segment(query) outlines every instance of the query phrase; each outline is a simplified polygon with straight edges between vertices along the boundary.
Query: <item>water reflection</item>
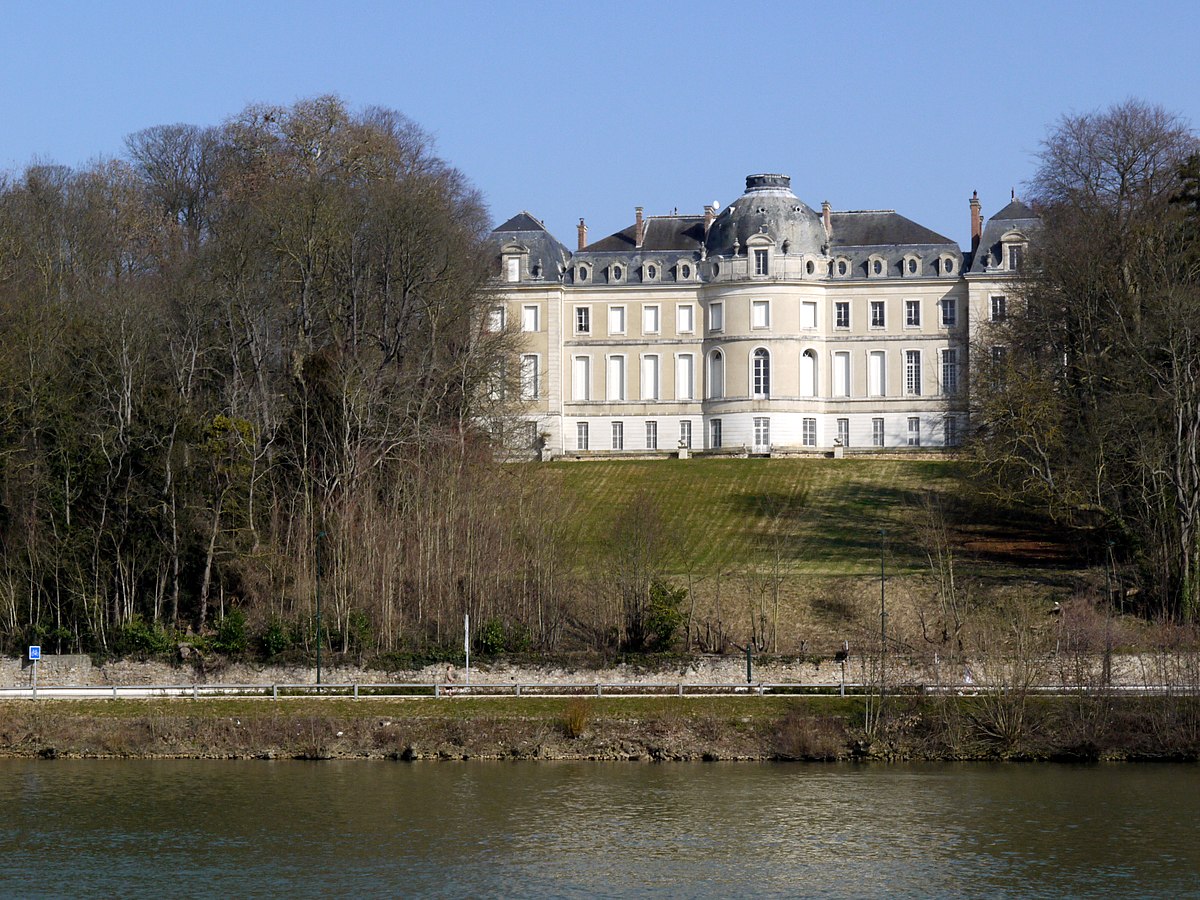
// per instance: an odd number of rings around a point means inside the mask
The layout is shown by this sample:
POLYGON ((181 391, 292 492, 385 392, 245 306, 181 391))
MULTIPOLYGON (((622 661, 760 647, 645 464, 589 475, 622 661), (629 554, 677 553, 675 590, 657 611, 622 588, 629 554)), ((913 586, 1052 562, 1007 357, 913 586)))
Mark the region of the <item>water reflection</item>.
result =
POLYGON ((1051 897, 1105 893, 1177 896, 1200 889, 1200 853, 1191 837, 1200 807, 1200 769, 1194 766, 921 765, 899 766, 724 764, 273 762, 128 762, 122 761, 0 761, 0 887, 5 895, 197 896, 218 894, 318 896, 352 891, 369 895, 588 897, 662 896, 1051 897))

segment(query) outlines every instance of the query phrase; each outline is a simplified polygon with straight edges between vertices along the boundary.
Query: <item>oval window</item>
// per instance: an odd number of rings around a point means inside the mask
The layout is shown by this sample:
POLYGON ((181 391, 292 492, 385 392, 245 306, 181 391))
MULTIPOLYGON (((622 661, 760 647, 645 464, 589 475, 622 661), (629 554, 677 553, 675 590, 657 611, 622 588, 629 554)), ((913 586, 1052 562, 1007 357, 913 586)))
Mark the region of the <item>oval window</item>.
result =
POLYGON ((813 261, 809 260, 806 264, 806 272, 810 275, 814 274, 815 270, 815 266, 813 261))
POLYGON ((951 274, 954 269, 954 264, 953 260, 945 260, 944 268, 945 274, 951 274))
POLYGON ((656 267, 652 265, 648 267, 647 272, 649 278, 654 279, 657 274, 656 267))
POLYGON ((690 278, 691 273, 689 266, 685 264, 681 268, 681 277, 685 279, 690 278))
POLYGON ((614 266, 612 270, 614 280, 620 280, 622 276, 622 271, 620 266, 614 266))
POLYGON ((586 268, 580 267, 578 271, 578 275, 579 281, 583 282, 587 280, 588 272, 586 268))
POLYGON ((882 262, 876 259, 873 263, 873 270, 874 274, 880 274, 882 271, 882 262))
POLYGON ((847 272, 847 265, 845 261, 838 261, 838 275, 845 275, 847 272))
POLYGON ((714 263, 713 268, 713 273, 714 277, 718 276, 720 272, 719 264, 714 263))
POLYGON ((916 273, 917 269, 917 264, 915 259, 909 259, 908 262, 908 270, 910 274, 916 273))

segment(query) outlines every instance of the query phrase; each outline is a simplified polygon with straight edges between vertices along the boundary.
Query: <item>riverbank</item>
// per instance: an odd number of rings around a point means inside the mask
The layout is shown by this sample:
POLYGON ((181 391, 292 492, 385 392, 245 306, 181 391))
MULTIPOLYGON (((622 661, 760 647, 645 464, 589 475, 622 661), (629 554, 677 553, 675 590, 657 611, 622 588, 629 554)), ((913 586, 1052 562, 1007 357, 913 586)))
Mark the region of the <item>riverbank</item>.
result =
POLYGON ((1188 698, 1022 698, 979 696, 944 698, 890 698, 881 718, 873 702, 851 697, 729 697, 362 699, 337 698, 59 701, 8 701, 0 704, 0 757, 259 759, 471 759, 689 761, 744 760, 1165 760, 1200 760, 1200 707, 1188 698))

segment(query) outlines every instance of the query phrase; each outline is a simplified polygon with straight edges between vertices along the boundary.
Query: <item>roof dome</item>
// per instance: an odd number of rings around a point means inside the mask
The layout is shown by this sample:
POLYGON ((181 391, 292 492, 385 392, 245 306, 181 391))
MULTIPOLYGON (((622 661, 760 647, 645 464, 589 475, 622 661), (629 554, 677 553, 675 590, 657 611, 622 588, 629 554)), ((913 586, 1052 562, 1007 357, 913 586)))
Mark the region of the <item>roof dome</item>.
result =
POLYGON ((758 174, 747 176, 745 193, 716 217, 709 231, 706 244, 709 255, 731 255, 736 241, 743 252, 748 238, 759 233, 768 234, 780 248, 786 240, 788 254, 821 253, 827 238, 821 216, 797 198, 790 189, 790 177, 782 174, 758 174))

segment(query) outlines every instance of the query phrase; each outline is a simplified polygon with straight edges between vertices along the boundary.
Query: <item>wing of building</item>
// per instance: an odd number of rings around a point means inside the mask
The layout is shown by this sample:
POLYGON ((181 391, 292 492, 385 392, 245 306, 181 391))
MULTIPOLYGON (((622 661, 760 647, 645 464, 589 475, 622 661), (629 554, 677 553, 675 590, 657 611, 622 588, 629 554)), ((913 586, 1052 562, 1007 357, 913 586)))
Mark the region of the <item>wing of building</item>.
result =
POLYGON ((954 446, 966 428, 970 341, 980 323, 1005 313, 1007 293, 1038 218, 1016 199, 984 225, 977 197, 970 199, 971 249, 965 252, 953 241, 890 210, 836 211, 826 202, 819 212, 795 197, 785 174, 747 176, 745 194, 724 209, 707 208, 699 215, 644 216, 639 206, 632 226, 590 244, 582 218, 574 254, 556 240, 534 216, 523 212, 495 229, 498 301, 491 321, 523 332, 520 374, 524 447, 550 457, 689 452, 762 454, 871 451, 954 446))

